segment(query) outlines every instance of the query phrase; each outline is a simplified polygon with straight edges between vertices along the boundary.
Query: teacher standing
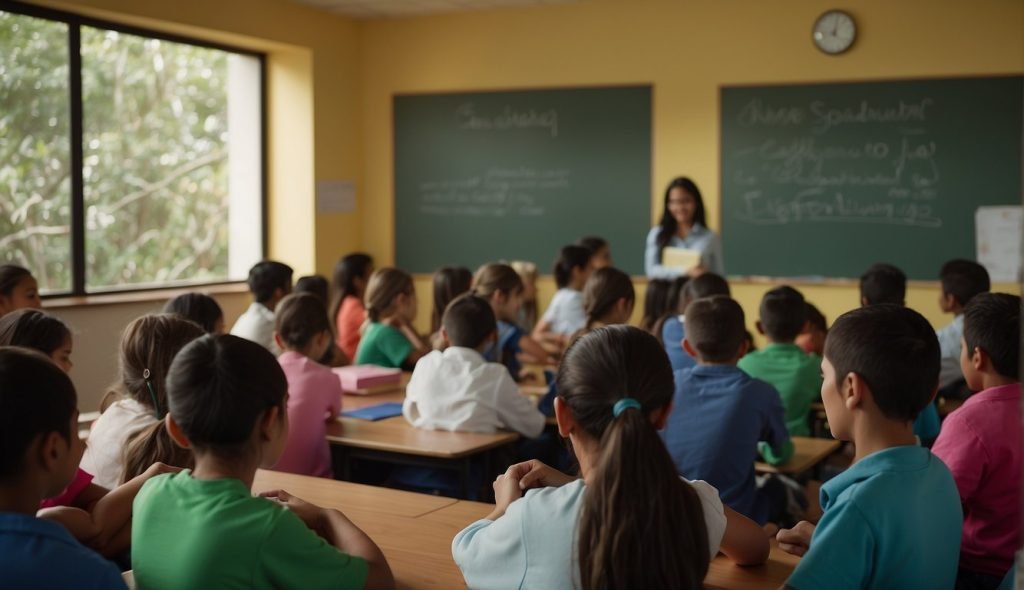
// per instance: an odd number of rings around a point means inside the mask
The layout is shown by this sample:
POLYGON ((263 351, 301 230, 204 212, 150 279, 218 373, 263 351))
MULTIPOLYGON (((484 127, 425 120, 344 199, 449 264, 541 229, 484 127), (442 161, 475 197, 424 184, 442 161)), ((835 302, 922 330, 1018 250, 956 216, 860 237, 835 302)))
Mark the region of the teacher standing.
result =
POLYGON ((706 227, 704 203, 699 189, 693 181, 686 177, 679 177, 671 181, 665 192, 663 214, 659 225, 652 228, 647 236, 645 254, 645 271, 648 278, 674 278, 687 273, 684 269, 662 266, 663 248, 670 247, 690 249, 700 253, 700 265, 694 271, 708 271, 724 275, 724 267, 719 236, 706 227))

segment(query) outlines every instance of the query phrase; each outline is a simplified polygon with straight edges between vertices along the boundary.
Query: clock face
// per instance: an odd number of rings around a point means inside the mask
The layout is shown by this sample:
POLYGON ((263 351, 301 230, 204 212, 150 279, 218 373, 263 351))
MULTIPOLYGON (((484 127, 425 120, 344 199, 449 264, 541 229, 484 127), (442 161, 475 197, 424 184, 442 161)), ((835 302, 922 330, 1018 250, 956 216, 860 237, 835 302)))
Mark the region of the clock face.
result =
POLYGON ((834 9, 825 13, 818 18, 814 25, 812 36, 815 45, 823 52, 833 55, 841 53, 850 48, 856 36, 856 25, 853 19, 848 13, 834 9))

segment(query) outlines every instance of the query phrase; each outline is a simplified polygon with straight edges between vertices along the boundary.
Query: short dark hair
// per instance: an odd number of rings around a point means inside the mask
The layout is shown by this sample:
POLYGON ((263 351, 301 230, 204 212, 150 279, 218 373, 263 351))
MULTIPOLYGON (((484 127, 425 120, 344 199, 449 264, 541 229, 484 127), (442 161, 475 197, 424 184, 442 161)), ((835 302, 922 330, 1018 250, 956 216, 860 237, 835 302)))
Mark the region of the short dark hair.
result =
POLYGON ((731 296, 730 288, 727 280, 723 277, 714 273, 707 272, 688 280, 682 288, 679 304, 683 310, 691 302, 702 298, 719 295, 724 296, 731 296))
POLYGON ((192 448, 228 457, 245 456, 254 429, 263 413, 275 406, 284 410, 288 384, 284 372, 272 354, 261 345, 233 335, 207 335, 189 343, 175 357, 167 378, 167 391, 170 414, 188 439, 192 448))
POLYGON ((13 482, 23 475, 25 456, 28 449, 37 437, 56 432, 67 441, 78 434, 71 431, 70 422, 76 410, 77 396, 73 385, 68 375, 48 358, 37 351, 14 347, 0 347, 0 482, 13 482))
POLYGON ((585 268, 590 261, 593 253, 586 247, 574 245, 570 245, 562 247, 553 267, 553 274, 558 288, 564 288, 568 286, 572 276, 572 270, 575 268, 585 268))
POLYGON ((193 292, 180 295, 168 301, 163 308, 163 313, 173 314, 198 324, 205 333, 215 333, 218 322, 224 319, 223 311, 215 299, 207 295, 193 292))
POLYGON ((489 302, 481 297, 468 293, 456 298, 449 304, 444 313, 442 322, 451 345, 476 349, 483 343, 488 336, 496 331, 497 327, 495 314, 489 302))
POLYGON ((726 296, 713 296, 692 301, 685 311, 685 336, 703 361, 712 362, 726 362, 735 358, 747 336, 744 311, 736 301, 726 296))
POLYGON ((973 261, 962 259, 954 259, 945 263, 940 270, 940 278, 943 295, 951 295, 959 305, 966 306, 976 295, 990 291, 991 286, 989 274, 985 267, 973 261))
POLYGON ((602 249, 608 247, 608 242, 604 238, 597 236, 584 236, 577 241, 576 245, 586 248, 590 251, 592 255, 597 253, 602 249))
POLYGON ((823 332, 828 332, 828 325, 827 320, 821 311, 816 306, 809 302, 805 302, 807 319, 811 326, 823 332))
POLYGON ((71 333, 67 326, 59 319, 45 312, 35 309, 21 309, 9 313, 0 318, 0 346, 17 346, 32 349, 50 355, 64 344, 71 337, 71 333))
POLYGON ((826 338, 824 356, 834 366, 837 385, 850 373, 858 374, 870 387, 875 403, 886 417, 892 420, 911 421, 930 403, 937 388, 940 362, 940 349, 934 329, 922 315, 911 309, 895 304, 880 304, 855 309, 840 316, 833 324, 826 338))
POLYGON ((330 324, 323 301, 311 293, 294 293, 287 296, 280 302, 275 310, 275 317, 274 328, 289 349, 304 349, 316 336, 325 332, 330 332, 330 324))
POLYGON ((280 289, 286 293, 290 291, 293 273, 293 269, 289 266, 280 262, 269 260, 257 263, 250 269, 248 277, 248 286, 257 302, 264 303, 271 300, 275 290, 280 289))
POLYGON ((326 278, 320 275, 315 274, 300 277, 295 283, 293 291, 295 292, 312 294, 320 300, 325 309, 329 301, 329 284, 326 278))
POLYGON ((6 296, 10 296, 14 289, 23 279, 33 276, 29 270, 21 266, 10 264, 0 265, 0 295, 6 296))
POLYGON ((974 297, 964 310, 964 319, 963 336, 969 353, 978 347, 986 352, 991 360, 993 367, 1000 376, 1019 380, 1020 372, 1020 332, 1021 300, 1019 296, 1001 293, 982 293, 974 297))
POLYGON ((862 300, 868 305, 888 303, 899 305, 905 305, 906 283, 907 279, 905 274, 898 268, 892 265, 884 263, 876 263, 869 268, 860 278, 859 286, 862 300))
POLYGON ((759 310, 759 316, 762 328, 766 336, 777 342, 785 343, 794 341, 801 331, 807 319, 806 303, 802 294, 794 288, 789 286, 780 286, 767 291, 762 299, 759 310))

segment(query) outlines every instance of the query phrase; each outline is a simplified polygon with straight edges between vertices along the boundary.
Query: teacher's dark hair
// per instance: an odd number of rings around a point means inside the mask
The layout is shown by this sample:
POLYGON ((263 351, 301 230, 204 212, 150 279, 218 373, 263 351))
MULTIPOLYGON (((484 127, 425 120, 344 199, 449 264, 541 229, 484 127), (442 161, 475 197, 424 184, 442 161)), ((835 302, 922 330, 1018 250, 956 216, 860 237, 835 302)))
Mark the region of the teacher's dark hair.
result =
POLYGON ((671 181, 664 193, 662 217, 660 223, 661 228, 657 236, 658 260, 660 261, 662 252, 678 229, 676 219, 669 213, 668 204, 671 191, 675 188, 679 188, 690 194, 694 198, 696 205, 694 215, 694 222, 706 226, 706 215, 702 195, 696 184, 689 177, 677 177, 671 181))

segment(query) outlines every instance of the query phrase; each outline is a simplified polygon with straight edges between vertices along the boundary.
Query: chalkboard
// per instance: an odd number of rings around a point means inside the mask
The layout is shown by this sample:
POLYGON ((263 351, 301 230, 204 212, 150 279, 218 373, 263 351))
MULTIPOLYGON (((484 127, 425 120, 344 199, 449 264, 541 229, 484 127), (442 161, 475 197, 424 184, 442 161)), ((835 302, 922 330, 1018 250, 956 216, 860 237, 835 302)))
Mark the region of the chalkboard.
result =
POLYGON ((472 269, 488 261, 518 259, 534 261, 546 273, 561 247, 585 235, 597 235, 609 240, 616 265, 628 272, 641 275, 644 239, 651 222, 651 88, 647 86, 611 87, 394 96, 394 167, 396 264, 407 271, 425 273, 446 265, 464 265, 472 269))
POLYGON ((722 235, 725 263, 730 275, 857 277, 874 262, 885 261, 901 267, 911 279, 936 280, 941 263, 951 258, 975 258, 974 211, 981 205, 1021 204, 1022 112, 1024 108, 1024 77, 999 77, 721 88, 721 167, 722 235))

